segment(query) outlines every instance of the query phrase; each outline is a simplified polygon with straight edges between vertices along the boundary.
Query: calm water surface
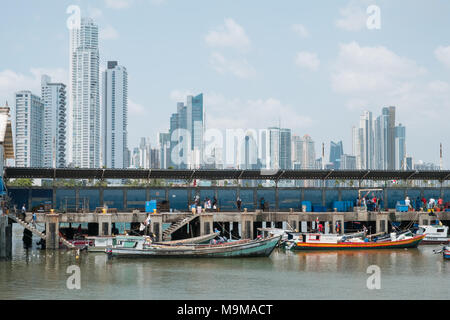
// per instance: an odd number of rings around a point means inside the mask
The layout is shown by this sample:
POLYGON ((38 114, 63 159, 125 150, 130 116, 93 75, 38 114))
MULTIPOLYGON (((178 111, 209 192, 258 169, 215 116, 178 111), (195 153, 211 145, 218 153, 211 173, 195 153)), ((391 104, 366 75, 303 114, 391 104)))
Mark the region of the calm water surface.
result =
POLYGON ((421 246, 415 249, 388 250, 348 252, 287 252, 278 249, 268 258, 214 259, 117 259, 107 260, 105 253, 82 253, 78 261, 71 251, 47 251, 37 249, 35 244, 39 239, 34 238, 32 249, 24 250, 22 243, 22 227, 14 224, 13 257, 12 261, 0 261, 0 299, 450 299, 450 261, 444 261, 441 255, 433 254, 433 250, 440 246, 421 246), (381 290, 368 290, 366 283, 369 276, 366 272, 369 265, 378 265, 381 270, 381 290), (66 269, 72 265, 79 265, 81 273, 81 289, 68 289, 66 283, 69 276, 66 269))

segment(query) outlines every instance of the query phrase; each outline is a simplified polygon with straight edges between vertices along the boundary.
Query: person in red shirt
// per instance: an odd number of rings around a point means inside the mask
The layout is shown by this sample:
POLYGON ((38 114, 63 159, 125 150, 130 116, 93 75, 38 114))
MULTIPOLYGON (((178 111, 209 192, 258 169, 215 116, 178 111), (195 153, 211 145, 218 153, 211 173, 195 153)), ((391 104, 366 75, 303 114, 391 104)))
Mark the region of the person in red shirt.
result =
POLYGON ((424 211, 427 207, 427 202, 426 198, 423 197, 422 199, 423 207, 424 211))
POLYGON ((319 233, 323 233, 323 225, 320 223, 319 222, 318 229, 319 229, 319 233))

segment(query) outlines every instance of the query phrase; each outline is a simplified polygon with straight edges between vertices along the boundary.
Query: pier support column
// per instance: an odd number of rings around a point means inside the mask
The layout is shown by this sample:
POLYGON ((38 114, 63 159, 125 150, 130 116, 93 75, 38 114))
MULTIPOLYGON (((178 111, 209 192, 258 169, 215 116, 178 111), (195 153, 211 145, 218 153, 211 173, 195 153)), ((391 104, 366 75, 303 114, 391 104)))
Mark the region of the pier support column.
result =
POLYGON ((232 222, 232 229, 231 233, 233 237, 233 239, 239 239, 239 222, 232 222))
POLYGON ((109 236, 111 235, 112 225, 112 215, 110 214, 98 214, 97 218, 98 224, 98 235, 101 236, 109 236))
POLYGON ((200 220, 200 234, 201 236, 206 235, 213 233, 213 214, 207 213, 202 213, 199 218, 200 220))
POLYGON ((383 232, 387 233, 388 231, 388 221, 389 215, 387 214, 378 213, 376 216, 376 233, 380 233, 383 232))
POLYGON ((296 213, 290 212, 288 216, 288 221, 287 221, 290 227, 294 230, 300 231, 300 218, 298 213, 296 213))
POLYGON ((241 216, 241 234, 242 232, 241 238, 244 239, 252 239, 253 233, 253 223, 255 220, 255 215, 254 213, 250 213, 246 212, 248 213, 242 213, 241 216))
POLYGON ((12 225, 8 223, 10 222, 7 220, 9 220, 7 216, 0 216, 0 259, 11 259, 12 257, 12 225))
POLYGON ((161 240, 162 242, 162 214, 152 214, 151 217, 151 229, 153 233, 155 236, 156 241, 160 242, 161 240))
POLYGON ((332 225, 332 233, 336 233, 337 232, 336 227, 336 222, 339 222, 340 228, 340 232, 338 233, 343 234, 344 232, 344 215, 340 214, 333 214, 332 225))
MULTIPOLYGON (((419 216, 419 225, 430 225, 430 222, 433 220, 433 217, 431 217, 427 214, 422 214, 420 215, 419 216)), ((435 220, 437 218, 435 217, 434 217, 435 220)))
POLYGON ((60 219, 59 214, 48 214, 45 216, 46 228, 46 249, 59 249, 59 221, 60 219))

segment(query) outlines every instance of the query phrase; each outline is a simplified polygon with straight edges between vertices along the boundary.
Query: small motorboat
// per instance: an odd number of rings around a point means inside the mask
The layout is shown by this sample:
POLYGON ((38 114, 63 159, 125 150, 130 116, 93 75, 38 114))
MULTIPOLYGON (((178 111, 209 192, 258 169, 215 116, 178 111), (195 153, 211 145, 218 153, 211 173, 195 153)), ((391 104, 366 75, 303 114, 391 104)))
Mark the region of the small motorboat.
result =
POLYGON ((425 239, 421 242, 424 244, 449 244, 450 242, 450 238, 448 234, 449 227, 441 224, 437 224, 433 225, 419 225, 417 232, 416 230, 416 235, 425 234, 425 239))
POLYGON ((109 247, 105 250, 109 257, 129 257, 148 258, 153 257, 196 258, 225 258, 248 257, 268 257, 272 252, 280 240, 282 236, 273 236, 266 238, 259 237, 254 240, 241 240, 225 242, 217 244, 174 244, 152 243, 148 237, 145 241, 125 239, 124 241, 118 241, 117 245, 109 247))
POLYGON ((450 260, 450 246, 445 246, 441 249, 436 251, 435 249, 434 252, 435 253, 441 253, 443 254, 443 258, 447 260, 450 260))

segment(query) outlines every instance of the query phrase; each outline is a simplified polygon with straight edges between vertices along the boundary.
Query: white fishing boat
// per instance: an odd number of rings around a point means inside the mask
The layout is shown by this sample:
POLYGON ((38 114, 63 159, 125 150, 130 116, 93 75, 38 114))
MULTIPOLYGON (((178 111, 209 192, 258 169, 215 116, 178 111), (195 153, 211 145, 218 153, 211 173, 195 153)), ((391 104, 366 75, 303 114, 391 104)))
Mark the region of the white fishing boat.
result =
POLYGON ((435 224, 437 225, 419 225, 419 228, 416 234, 425 234, 425 239, 421 242, 424 244, 446 244, 450 243, 450 239, 448 235, 448 231, 450 227, 439 224, 435 224))

